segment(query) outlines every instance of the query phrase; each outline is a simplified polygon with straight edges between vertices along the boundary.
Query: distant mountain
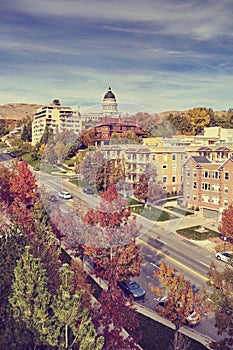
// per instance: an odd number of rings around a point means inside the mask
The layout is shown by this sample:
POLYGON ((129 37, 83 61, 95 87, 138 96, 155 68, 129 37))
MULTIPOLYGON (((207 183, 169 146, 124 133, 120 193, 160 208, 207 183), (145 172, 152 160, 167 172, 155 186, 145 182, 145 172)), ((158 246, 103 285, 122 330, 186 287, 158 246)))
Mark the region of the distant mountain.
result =
POLYGON ((0 105, 0 119, 11 119, 18 120, 22 119, 27 116, 33 117, 32 116, 34 115, 38 108, 39 108, 43 105, 34 104, 18 103, 9 103, 11 104, 0 105))

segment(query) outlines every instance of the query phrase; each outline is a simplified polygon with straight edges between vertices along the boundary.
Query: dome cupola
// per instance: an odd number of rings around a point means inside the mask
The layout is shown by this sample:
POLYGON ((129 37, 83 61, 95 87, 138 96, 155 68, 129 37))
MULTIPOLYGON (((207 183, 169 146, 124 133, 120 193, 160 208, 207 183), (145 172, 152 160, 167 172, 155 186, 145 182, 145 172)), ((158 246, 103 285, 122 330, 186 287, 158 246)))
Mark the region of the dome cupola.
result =
POLYGON ((111 89, 111 87, 110 86, 107 92, 104 96, 103 102, 102 107, 103 105, 103 113, 104 115, 113 116, 117 114, 118 113, 117 106, 116 98, 111 89))

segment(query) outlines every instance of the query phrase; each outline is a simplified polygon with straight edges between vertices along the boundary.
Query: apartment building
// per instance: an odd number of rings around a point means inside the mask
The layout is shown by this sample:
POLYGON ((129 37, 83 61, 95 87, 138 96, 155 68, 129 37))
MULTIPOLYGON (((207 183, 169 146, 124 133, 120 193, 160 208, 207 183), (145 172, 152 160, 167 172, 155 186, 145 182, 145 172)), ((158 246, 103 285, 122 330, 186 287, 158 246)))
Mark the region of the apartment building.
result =
POLYGON ((45 130, 46 126, 52 129, 53 131, 72 130, 76 133, 79 133, 82 129, 82 122, 78 111, 74 111, 71 107, 67 106, 62 106, 59 100, 55 99, 51 104, 42 107, 38 109, 34 116, 32 124, 32 144, 34 145, 39 142, 45 130))
POLYGON ((163 187, 166 192, 170 194, 179 194, 182 187, 182 164, 187 160, 187 154, 181 149, 170 149, 162 147, 157 147, 152 149, 143 145, 137 144, 123 144, 119 145, 103 145, 100 147, 106 159, 121 159, 124 165, 126 173, 126 180, 132 184, 139 180, 139 174, 145 171, 146 168, 149 164, 156 169, 156 181, 163 183, 163 187))
POLYGON ((203 215, 213 217, 213 216, 218 217, 218 213, 220 213, 232 203, 233 197, 233 158, 229 158, 225 161, 221 163, 211 162, 206 156, 191 156, 185 163, 183 167, 183 205, 190 208, 197 208, 203 210, 203 215))

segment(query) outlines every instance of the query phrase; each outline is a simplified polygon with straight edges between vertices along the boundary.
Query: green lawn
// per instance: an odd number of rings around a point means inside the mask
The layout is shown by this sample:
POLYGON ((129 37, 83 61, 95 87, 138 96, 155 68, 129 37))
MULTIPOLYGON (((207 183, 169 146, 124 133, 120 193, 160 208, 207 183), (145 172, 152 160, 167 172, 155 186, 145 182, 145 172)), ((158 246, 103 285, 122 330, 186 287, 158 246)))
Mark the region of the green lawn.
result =
POLYGON ((169 220, 178 218, 178 217, 170 213, 163 211, 162 208, 160 209, 153 207, 149 207, 152 209, 146 208, 145 209, 144 205, 140 205, 138 206, 133 206, 131 207, 133 212, 138 214, 150 220, 155 221, 167 221, 169 220))
POLYGON ((179 214, 186 215, 184 216, 188 215, 192 215, 193 213, 194 212, 187 211, 176 207, 170 206, 166 206, 165 208, 179 214))
POLYGON ((180 229, 176 230, 177 233, 189 239, 198 240, 205 240, 211 238, 219 237, 221 236, 220 233, 217 232, 208 228, 205 228, 205 230, 201 231, 202 232, 198 231, 200 228, 200 226, 192 226, 194 227, 183 228, 185 229, 180 229))

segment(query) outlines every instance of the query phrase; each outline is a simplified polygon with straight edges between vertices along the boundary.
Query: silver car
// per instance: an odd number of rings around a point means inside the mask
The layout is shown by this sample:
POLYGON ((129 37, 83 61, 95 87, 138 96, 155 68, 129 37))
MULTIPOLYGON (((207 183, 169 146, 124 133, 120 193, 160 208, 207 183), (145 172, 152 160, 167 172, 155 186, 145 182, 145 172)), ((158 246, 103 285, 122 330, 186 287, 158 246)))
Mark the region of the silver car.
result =
POLYGON ((227 263, 231 263, 229 262, 233 263, 233 252, 219 252, 216 254, 216 258, 219 260, 221 260, 227 263))
POLYGON ((62 191, 58 193, 58 196, 64 199, 71 199, 72 197, 70 193, 66 191, 62 191))

